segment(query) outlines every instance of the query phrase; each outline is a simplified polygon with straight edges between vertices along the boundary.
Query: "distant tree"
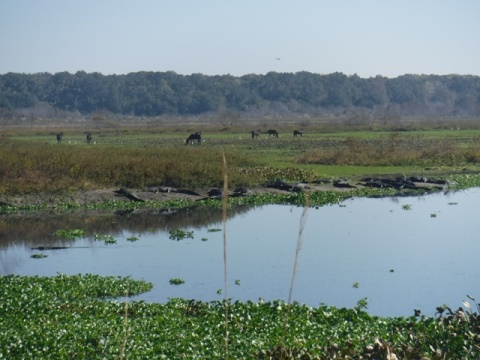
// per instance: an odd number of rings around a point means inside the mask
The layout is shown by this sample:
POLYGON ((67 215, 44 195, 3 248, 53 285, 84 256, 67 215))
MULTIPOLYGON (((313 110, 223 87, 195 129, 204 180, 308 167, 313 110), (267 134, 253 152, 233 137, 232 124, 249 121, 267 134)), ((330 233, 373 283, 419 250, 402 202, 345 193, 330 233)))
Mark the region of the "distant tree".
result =
POLYGON ((354 88, 354 92, 353 105, 360 107, 370 108, 371 109, 375 107, 384 105, 388 103, 388 98, 386 86, 386 79, 380 76, 373 78, 366 79, 362 79, 356 75, 353 75, 350 79, 354 88))
POLYGON ((324 87, 327 91, 327 95, 326 99, 322 103, 322 105, 328 107, 348 107, 352 106, 353 102, 353 88, 347 76, 341 73, 336 72, 332 74, 323 76, 324 87))
POLYGON ((174 72, 138 72, 125 75, 106 75, 79 71, 73 75, 67 72, 28 74, 8 73, 0 76, 0 109, 3 114, 27 108, 37 108, 31 114, 38 113, 40 103, 43 114, 50 105, 56 114, 63 112, 78 112, 86 115, 101 112, 116 114, 145 116, 221 114, 226 113, 252 115, 271 113, 275 115, 341 113, 355 114, 352 120, 357 121, 357 115, 369 112, 380 114, 386 109, 396 108, 394 116, 432 114, 474 116, 480 115, 480 77, 453 75, 446 76, 428 75, 405 75, 390 79, 380 76, 365 79, 356 75, 348 76, 338 73, 323 75, 306 72, 290 73, 269 72, 265 75, 251 74, 239 77, 229 75, 209 76, 201 74, 181 75, 174 72))
POLYGON ((423 82, 421 78, 417 76, 413 75, 405 75, 396 78, 387 80, 386 84, 388 96, 389 96, 390 102, 401 104, 412 103, 419 104, 423 104, 425 100, 425 95, 423 87, 423 82))

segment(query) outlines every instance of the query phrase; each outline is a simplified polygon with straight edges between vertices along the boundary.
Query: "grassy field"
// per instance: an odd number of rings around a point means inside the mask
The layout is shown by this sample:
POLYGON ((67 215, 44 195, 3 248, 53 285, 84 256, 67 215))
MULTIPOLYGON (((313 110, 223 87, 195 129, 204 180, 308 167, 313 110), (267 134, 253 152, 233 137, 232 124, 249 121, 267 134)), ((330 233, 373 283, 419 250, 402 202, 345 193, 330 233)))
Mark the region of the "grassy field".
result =
POLYGON ((162 185, 198 188, 222 185, 222 151, 226 154, 229 170, 230 186, 255 186, 279 178, 289 181, 310 181, 316 178, 356 178, 373 175, 400 174, 423 176, 463 172, 478 172, 480 168, 480 130, 448 130, 327 132, 306 133, 302 138, 293 138, 292 133, 280 133, 279 139, 264 134, 254 141, 247 130, 225 131, 221 128, 202 133, 203 143, 199 146, 187 146, 184 142, 190 132, 183 130, 172 131, 135 129, 93 131, 93 145, 86 145, 84 132, 65 132, 62 144, 57 144, 54 131, 42 133, 32 130, 3 133, 0 139, 0 163, 2 171, 0 178, 0 191, 13 194, 75 190, 121 186, 140 188, 150 185, 162 185))

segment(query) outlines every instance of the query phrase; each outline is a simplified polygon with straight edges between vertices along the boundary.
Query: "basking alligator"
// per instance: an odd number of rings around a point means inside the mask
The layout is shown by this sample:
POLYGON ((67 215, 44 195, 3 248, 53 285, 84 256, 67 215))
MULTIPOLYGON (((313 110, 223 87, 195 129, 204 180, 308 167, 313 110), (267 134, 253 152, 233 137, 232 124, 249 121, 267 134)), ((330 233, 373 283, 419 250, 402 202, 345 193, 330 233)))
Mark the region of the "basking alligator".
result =
POLYGON ((135 194, 130 192, 129 190, 124 187, 121 188, 121 189, 113 191, 119 195, 122 195, 126 197, 131 200, 139 202, 143 202, 146 200, 141 199, 136 195, 135 194))
POLYGON ((304 189, 308 188, 308 185, 304 183, 293 184, 289 184, 283 181, 277 180, 278 181, 270 182, 265 184, 265 187, 294 192, 300 192, 304 191, 304 189))
POLYGON ((398 190, 403 189, 417 190, 424 189, 428 189, 433 188, 442 189, 448 185, 447 181, 428 178, 418 177, 402 177, 404 176, 392 179, 386 178, 381 178, 367 177, 360 180, 364 183, 359 183, 364 186, 379 188, 393 188, 398 190), (430 186, 423 186, 419 184, 430 184, 430 186))
POLYGON ((200 196, 200 194, 194 191, 186 189, 177 188, 165 186, 152 186, 148 188, 148 191, 156 193, 160 192, 164 193, 168 193, 172 192, 177 193, 181 193, 191 195, 200 196))

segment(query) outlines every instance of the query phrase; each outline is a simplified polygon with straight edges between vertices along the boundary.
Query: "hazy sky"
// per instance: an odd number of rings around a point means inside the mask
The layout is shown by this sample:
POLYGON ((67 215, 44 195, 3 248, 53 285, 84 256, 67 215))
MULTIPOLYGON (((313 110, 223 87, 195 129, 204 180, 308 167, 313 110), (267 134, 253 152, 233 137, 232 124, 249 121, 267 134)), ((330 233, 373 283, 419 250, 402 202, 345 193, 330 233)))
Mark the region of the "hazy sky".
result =
POLYGON ((11 72, 31 73, 67 71, 73 73, 80 70, 105 74, 123 74, 140 71, 173 71, 179 74, 233 75, 238 76, 254 73, 306 71, 323 74, 339 72, 367 77, 379 75, 394 77, 405 74, 464 74, 480 75, 480 0, 233 0, 0 0, 0 74, 11 72))

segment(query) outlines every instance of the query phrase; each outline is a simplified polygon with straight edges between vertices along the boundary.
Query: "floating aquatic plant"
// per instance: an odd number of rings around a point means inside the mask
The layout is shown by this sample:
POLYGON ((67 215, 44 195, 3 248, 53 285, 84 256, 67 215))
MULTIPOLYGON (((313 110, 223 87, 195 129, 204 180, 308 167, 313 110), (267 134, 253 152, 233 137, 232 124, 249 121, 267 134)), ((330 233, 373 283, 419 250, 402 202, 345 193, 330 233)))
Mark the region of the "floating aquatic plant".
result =
POLYGON ((55 231, 54 235, 58 237, 61 237, 65 239, 72 239, 81 238, 86 236, 86 234, 85 230, 81 229, 60 229, 56 231, 55 231))
MULTIPOLYGON (((118 301, 126 295, 136 295, 151 289, 153 284, 122 277, 106 277, 86 275, 44 277, 0 276, 0 358, 5 359, 54 359, 77 358, 84 359, 119 358, 120 349, 124 349, 124 358, 141 359, 158 358, 225 359, 224 330, 219 324, 224 315, 224 301, 202 302, 196 300, 172 299, 162 304, 131 301, 127 307, 124 301, 118 301), (128 324, 123 320, 128 316, 128 324)), ((288 305, 284 302, 259 300, 258 302, 229 302, 229 336, 231 341, 229 351, 230 359, 280 359, 274 354, 288 354, 284 359, 385 359, 379 351, 387 347, 400 359, 479 359, 477 328, 480 324, 477 312, 472 312, 474 305, 470 303, 464 311, 453 310, 447 306, 441 307, 442 313, 434 317, 413 317, 400 317, 388 318, 372 316, 360 308, 348 309, 322 305, 315 307, 295 303, 288 305), (293 314, 289 319, 287 337, 283 343, 285 310, 287 306, 293 314)))
POLYGON ((104 241, 105 246, 106 245, 115 244, 117 243, 117 240, 111 235, 100 235, 96 234, 95 236, 95 240, 98 241, 104 241))
POLYGON ((357 308, 360 309, 367 309, 368 307, 368 298, 366 297, 363 298, 357 301, 357 308))
POLYGON ((186 231, 179 229, 174 229, 176 230, 171 230, 169 231, 170 235, 169 238, 173 240, 178 240, 176 241, 182 240, 188 238, 194 238, 194 231, 186 231))
POLYGON ((180 278, 173 278, 169 280, 169 283, 173 285, 180 285, 185 283, 185 280, 184 280, 180 278))

